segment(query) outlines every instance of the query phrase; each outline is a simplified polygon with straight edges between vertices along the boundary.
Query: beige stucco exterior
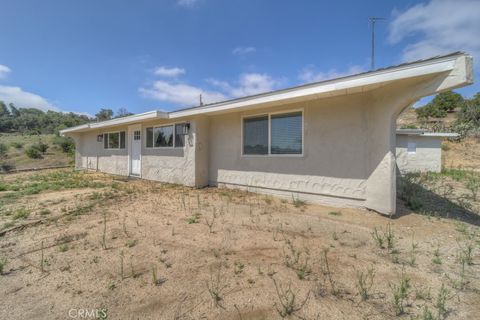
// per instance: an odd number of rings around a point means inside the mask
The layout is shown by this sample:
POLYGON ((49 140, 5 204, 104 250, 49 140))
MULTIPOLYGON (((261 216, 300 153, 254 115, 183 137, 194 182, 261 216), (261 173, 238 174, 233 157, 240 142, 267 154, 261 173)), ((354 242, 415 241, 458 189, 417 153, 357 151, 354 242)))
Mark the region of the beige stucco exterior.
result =
MULTIPOLYGON (((372 74, 378 78, 372 79, 367 75, 320 86, 304 87, 247 99, 191 109, 160 115, 166 119, 139 120, 152 115, 144 114, 124 120, 142 127, 141 178, 198 187, 213 185, 247 189, 258 192, 338 206, 351 206, 371 209, 386 214, 394 214, 396 201, 396 119, 402 110, 423 96, 471 83, 471 58, 460 55, 436 65, 423 65, 417 69, 403 67, 396 78, 381 71, 372 74), (303 155, 276 155, 254 156, 242 155, 242 117, 250 115, 286 112, 300 109, 303 113, 303 155), (184 148, 165 148, 153 149, 145 148, 145 128, 154 125, 168 124, 188 121, 191 125, 184 148)), ((110 131, 128 131, 128 125, 114 126, 115 120, 98 129, 82 127, 66 135, 74 137, 77 145, 76 167, 123 175, 129 175, 129 147, 123 150, 104 150, 102 142, 96 142, 97 135, 110 131)))
POLYGON ((441 144, 443 137, 439 136, 409 135, 397 134, 396 157, 396 162, 400 173, 415 172, 440 172, 442 167, 441 144), (409 152, 409 143, 411 147, 409 152))

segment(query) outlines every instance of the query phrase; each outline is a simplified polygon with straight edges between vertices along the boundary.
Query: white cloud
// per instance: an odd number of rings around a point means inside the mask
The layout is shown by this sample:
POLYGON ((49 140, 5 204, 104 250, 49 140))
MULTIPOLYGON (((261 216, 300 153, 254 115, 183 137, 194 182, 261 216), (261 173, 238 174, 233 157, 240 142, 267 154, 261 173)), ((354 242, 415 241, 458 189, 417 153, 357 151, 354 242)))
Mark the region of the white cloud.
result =
POLYGON ((166 77, 176 77, 180 75, 185 74, 185 69, 176 67, 170 68, 162 66, 155 68, 154 73, 156 75, 166 77))
POLYGON ((413 41, 407 45, 402 54, 404 60, 414 60, 451 52, 459 50, 466 51, 475 55, 480 55, 480 1, 476 0, 431 0, 430 2, 416 5, 403 12, 393 11, 393 20, 390 25, 389 41, 393 44, 397 44, 404 40, 410 39, 414 37, 413 41))
POLYGON ((284 81, 280 79, 275 79, 267 74, 253 73, 245 73, 240 75, 238 80, 233 85, 225 81, 221 81, 216 79, 207 79, 208 83, 218 88, 224 92, 230 97, 234 98, 252 95, 266 92, 271 91, 279 87, 284 81))
POLYGON ((244 47, 241 46, 234 48, 232 51, 233 54, 238 55, 243 55, 251 53, 253 53, 257 50, 256 49, 255 47, 248 46, 250 47, 244 47))
POLYGON ((199 0, 178 0, 177 3, 178 5, 183 7, 190 8, 194 7, 198 1, 199 0))
POLYGON ((139 91, 142 96, 160 101, 170 102, 178 104, 191 105, 198 105, 200 94, 202 94, 203 103, 210 103, 225 100, 226 96, 219 92, 201 90, 201 88, 179 83, 177 84, 164 81, 156 81, 151 88, 140 88, 139 91))
POLYGON ((356 65, 350 66, 347 70, 342 72, 335 69, 331 69, 327 71, 317 71, 314 65, 308 65, 299 73, 298 78, 302 81, 306 83, 310 82, 314 82, 332 79, 338 78, 354 74, 356 74, 366 71, 360 66, 356 65))
POLYGON ((0 63, 0 79, 5 79, 11 71, 12 70, 8 67, 4 65, 1 65, 0 63))
POLYGON ((30 92, 24 91, 21 87, 7 86, 0 86, 0 100, 6 103, 13 103, 16 107, 25 108, 36 108, 44 111, 48 110, 59 111, 58 108, 54 107, 48 100, 36 94, 30 92))
POLYGON ((217 102, 233 98, 241 97, 265 92, 272 91, 282 84, 282 80, 275 79, 266 74, 252 73, 246 73, 240 75, 237 81, 233 84, 228 82, 215 79, 207 79, 206 82, 211 86, 217 88, 217 90, 206 90, 199 87, 193 86, 183 83, 170 82, 161 80, 154 82, 150 88, 140 88, 139 91, 143 97, 155 100, 169 102, 177 104, 190 105, 199 105, 199 95, 202 94, 202 99, 204 103, 210 103, 217 102))

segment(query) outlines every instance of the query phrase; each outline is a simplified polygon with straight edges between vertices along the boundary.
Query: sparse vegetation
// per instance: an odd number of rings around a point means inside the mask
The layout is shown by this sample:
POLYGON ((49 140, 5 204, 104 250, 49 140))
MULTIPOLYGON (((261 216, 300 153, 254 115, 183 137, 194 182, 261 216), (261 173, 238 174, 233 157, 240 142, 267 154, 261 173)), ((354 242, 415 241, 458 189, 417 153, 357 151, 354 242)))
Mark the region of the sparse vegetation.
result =
MULTIPOLYGON (((352 209, 342 209, 341 213, 332 208, 315 205, 301 206, 302 213, 292 205, 270 197, 234 190, 219 190, 211 187, 200 190, 148 181, 120 179, 97 173, 56 170, 52 171, 11 174, 0 177, 0 223, 4 226, 0 233, 0 256, 9 256, 9 271, 2 279, 3 292, 16 292, 19 281, 28 282, 32 275, 41 279, 46 294, 42 301, 47 304, 61 298, 73 278, 82 283, 82 287, 71 292, 80 302, 92 304, 94 297, 102 297, 98 305, 119 305, 110 309, 111 317, 135 317, 130 308, 146 306, 142 300, 156 292, 151 298, 183 305, 179 310, 156 305, 154 311, 142 308, 142 315, 153 318, 160 312, 165 317, 179 320, 207 316, 268 319, 309 319, 334 318, 341 313, 346 318, 366 318, 374 314, 401 314, 402 318, 423 319, 458 319, 460 315, 472 318, 477 279, 479 228, 474 224, 407 214, 398 219, 391 219, 378 215, 352 209), (18 209, 24 209, 30 213, 26 218, 13 219, 18 209), (99 295, 84 295, 80 290, 98 290, 99 295), (200 224, 187 225, 186 220, 191 216, 200 224), (262 297, 251 304, 245 302, 254 297, 262 297), (401 276, 395 270, 406 269, 401 276), (448 303, 454 295, 456 303, 448 303), (436 257, 441 265, 432 262, 436 257)), ((446 175, 419 175, 415 183, 437 183, 442 179, 463 183, 469 174, 451 171, 446 175)), ((1 298, 16 311, 12 294, 6 294, 1 298)), ((420 194, 426 211, 431 205, 420 194)), ((32 287, 24 286, 22 290, 30 295, 32 287)), ((51 315, 61 317, 54 308, 51 315)))
POLYGON ((0 257, 0 275, 3 275, 4 273, 4 269, 7 263, 7 258, 5 257, 0 257))
POLYGON ((375 271, 373 267, 369 267, 366 272, 362 271, 357 271, 356 273, 357 281, 356 285, 357 287, 358 293, 363 301, 367 300, 369 298, 369 294, 374 282, 375 275, 375 271))
POLYGON ((403 314, 406 302, 409 296, 410 286, 410 280, 403 271, 400 280, 398 284, 391 283, 390 286, 392 291, 393 301, 393 306, 396 316, 403 314))

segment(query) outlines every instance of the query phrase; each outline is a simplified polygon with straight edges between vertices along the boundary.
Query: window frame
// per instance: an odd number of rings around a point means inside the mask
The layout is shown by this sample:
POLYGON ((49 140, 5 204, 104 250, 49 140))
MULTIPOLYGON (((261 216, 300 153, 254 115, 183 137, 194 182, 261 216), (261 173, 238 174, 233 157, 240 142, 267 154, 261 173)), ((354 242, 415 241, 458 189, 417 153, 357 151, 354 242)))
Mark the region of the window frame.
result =
POLYGON ((304 143, 305 141, 305 115, 304 108, 298 108, 296 109, 291 109, 279 111, 271 112, 266 112, 254 114, 242 115, 240 120, 241 134, 241 145, 240 143, 241 151, 241 157, 304 157, 305 153, 304 143), (302 145, 301 143, 302 151, 300 154, 271 154, 271 119, 272 115, 289 114, 299 112, 301 113, 302 124, 301 127, 302 145), (268 116, 268 131, 268 137, 267 154, 245 154, 243 142, 244 138, 244 119, 254 118, 263 116, 268 116))
POLYGON ((187 121, 179 121, 181 122, 176 122, 158 125, 152 125, 147 126, 143 129, 144 131, 144 148, 149 150, 156 149, 180 149, 185 148, 186 144, 186 138, 185 141, 184 146, 175 146, 176 141, 175 134, 176 136, 175 131, 176 125, 181 124, 186 124, 189 122, 187 121), (165 146, 155 147, 155 142, 152 136, 153 147, 148 147, 147 144, 147 139, 148 141, 147 134, 147 129, 152 128, 154 134, 154 130, 155 128, 166 127, 170 127, 168 126, 173 126, 173 142, 172 146, 165 146))
POLYGON ((103 140, 102 142, 104 151, 105 150, 126 150, 127 148, 126 144, 127 144, 126 138, 127 140, 127 135, 125 130, 121 130, 119 131, 115 131, 103 132, 102 134, 104 142, 103 140), (114 133, 118 133, 118 148, 112 148, 108 147, 109 145, 109 134, 116 134, 114 133), (125 137, 124 140, 125 147, 123 148, 121 148, 121 132, 124 132, 125 137), (107 148, 105 148, 105 143, 107 144, 107 148), (105 134, 107 137, 107 139, 105 139, 105 134))

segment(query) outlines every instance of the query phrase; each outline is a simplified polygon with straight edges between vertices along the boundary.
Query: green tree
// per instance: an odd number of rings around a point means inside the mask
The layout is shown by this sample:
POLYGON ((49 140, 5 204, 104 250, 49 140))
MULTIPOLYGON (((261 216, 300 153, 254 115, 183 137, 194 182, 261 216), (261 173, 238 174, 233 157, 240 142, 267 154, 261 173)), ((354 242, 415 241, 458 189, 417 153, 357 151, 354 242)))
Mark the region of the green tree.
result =
POLYGON ((416 110, 418 118, 441 117, 446 117, 447 113, 451 112, 457 108, 462 108, 465 102, 463 97, 459 94, 451 91, 447 91, 438 94, 425 106, 421 107, 416 110))
POLYGON ((119 118, 129 116, 134 114, 130 112, 125 108, 120 108, 117 112, 116 118, 119 118))
POLYGON ((97 120, 99 121, 103 121, 112 119, 113 115, 113 111, 110 109, 105 109, 103 108, 95 115, 97 120))
POLYGON ((480 128, 480 92, 477 92, 472 99, 466 100, 457 116, 457 122, 462 123, 470 123, 473 127, 480 128))
POLYGON ((3 101, 0 101, 0 117, 10 116, 10 112, 9 110, 3 101))

